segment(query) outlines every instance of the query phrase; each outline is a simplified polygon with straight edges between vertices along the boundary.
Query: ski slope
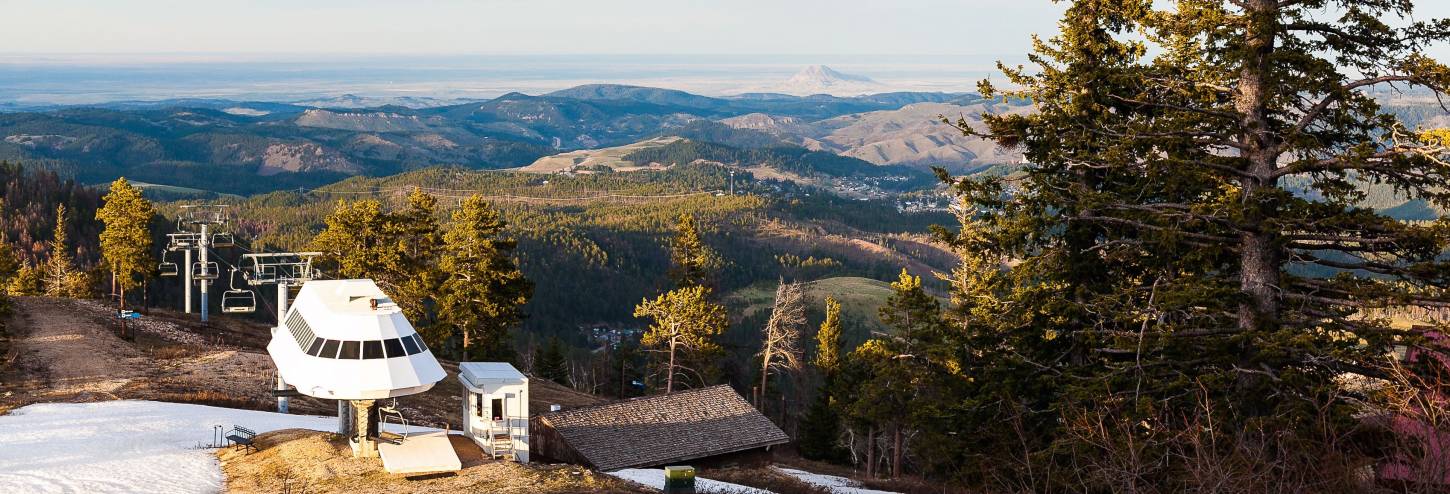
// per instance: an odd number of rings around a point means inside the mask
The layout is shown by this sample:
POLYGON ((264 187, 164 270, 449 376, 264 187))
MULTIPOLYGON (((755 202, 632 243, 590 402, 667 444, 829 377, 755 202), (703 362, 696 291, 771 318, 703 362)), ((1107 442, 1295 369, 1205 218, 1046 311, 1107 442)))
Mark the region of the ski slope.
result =
POLYGON ((220 492, 224 487, 220 466, 211 450, 197 448, 212 441, 214 425, 247 427, 261 433, 279 429, 300 428, 328 431, 336 430, 336 417, 293 415, 186 404, 143 401, 110 401, 106 402, 37 404, 14 410, 0 417, 0 493, 101 493, 116 492, 189 493, 220 492))

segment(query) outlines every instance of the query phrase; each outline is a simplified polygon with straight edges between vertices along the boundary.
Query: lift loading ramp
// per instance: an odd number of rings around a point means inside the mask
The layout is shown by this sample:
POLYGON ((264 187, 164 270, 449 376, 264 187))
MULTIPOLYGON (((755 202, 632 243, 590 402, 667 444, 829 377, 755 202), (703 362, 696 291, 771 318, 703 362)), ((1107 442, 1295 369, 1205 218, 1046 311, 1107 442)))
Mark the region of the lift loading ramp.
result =
POLYGON ((397 444, 382 442, 378 445, 378 451, 386 471, 395 474, 414 474, 456 471, 461 469, 461 462, 453 446, 446 433, 441 431, 411 434, 397 444))

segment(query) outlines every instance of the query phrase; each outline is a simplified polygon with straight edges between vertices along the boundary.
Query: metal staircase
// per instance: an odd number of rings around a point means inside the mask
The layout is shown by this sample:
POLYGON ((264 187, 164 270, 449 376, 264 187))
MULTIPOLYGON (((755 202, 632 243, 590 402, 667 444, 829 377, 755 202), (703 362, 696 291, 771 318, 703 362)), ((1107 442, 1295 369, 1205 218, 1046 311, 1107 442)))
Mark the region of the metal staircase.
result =
POLYGON ((505 416, 503 422, 505 425, 503 429, 490 428, 488 436, 490 439, 490 450, 492 458, 496 460, 501 459, 516 460, 516 451, 514 445, 513 422, 513 418, 505 416))

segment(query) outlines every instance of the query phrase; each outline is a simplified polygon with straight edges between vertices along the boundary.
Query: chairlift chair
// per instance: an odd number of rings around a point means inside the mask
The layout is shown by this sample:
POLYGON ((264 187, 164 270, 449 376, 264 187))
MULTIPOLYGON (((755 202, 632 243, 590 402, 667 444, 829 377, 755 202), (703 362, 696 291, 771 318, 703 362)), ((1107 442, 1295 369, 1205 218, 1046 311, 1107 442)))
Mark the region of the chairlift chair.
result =
POLYGON ((236 283, 236 274, 240 271, 236 268, 232 268, 229 277, 230 289, 224 292, 222 298, 222 313, 253 313, 256 309, 256 300, 255 293, 250 290, 245 290, 237 288, 236 283))
POLYGON ((231 233, 223 232, 219 233, 213 234, 211 240, 211 246, 218 248, 227 248, 235 245, 234 235, 231 233))
POLYGON ((159 275, 165 277, 173 277, 179 275, 179 266, 175 263, 166 261, 165 251, 163 252, 161 261, 158 266, 159 275))
POLYGON ((219 269, 217 262, 212 261, 207 263, 197 262, 193 263, 191 267, 192 273, 192 278, 198 280, 213 280, 217 278, 219 269))

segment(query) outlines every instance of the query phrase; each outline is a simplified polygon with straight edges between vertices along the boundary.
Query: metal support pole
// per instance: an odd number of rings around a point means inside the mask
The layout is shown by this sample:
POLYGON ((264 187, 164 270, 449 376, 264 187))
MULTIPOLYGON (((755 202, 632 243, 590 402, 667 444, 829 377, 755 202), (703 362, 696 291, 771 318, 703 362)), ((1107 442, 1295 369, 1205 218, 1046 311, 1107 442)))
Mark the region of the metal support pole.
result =
MULTIPOLYGON (((280 394, 277 398, 277 411, 284 414, 288 413, 289 405, 289 397, 280 394)), ((275 385, 276 390, 280 392, 287 390, 288 386, 287 384, 279 372, 276 376, 275 385)))
MULTIPOLYGON (((209 237, 207 232, 208 228, 208 223, 202 222, 200 228, 199 251, 199 260, 200 264, 204 270, 209 269, 208 260, 208 253, 209 237)), ((209 283, 207 278, 200 279, 200 313, 202 322, 207 322, 209 310, 208 301, 208 287, 209 283)))
POLYGON ((182 269, 184 276, 183 290, 184 292, 184 311, 188 314, 192 313, 192 251, 190 246, 184 252, 184 262, 182 269))
POLYGON ((280 327, 283 323, 284 318, 288 308, 289 288, 287 282, 279 282, 277 288, 277 325, 280 327))

